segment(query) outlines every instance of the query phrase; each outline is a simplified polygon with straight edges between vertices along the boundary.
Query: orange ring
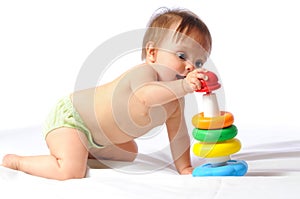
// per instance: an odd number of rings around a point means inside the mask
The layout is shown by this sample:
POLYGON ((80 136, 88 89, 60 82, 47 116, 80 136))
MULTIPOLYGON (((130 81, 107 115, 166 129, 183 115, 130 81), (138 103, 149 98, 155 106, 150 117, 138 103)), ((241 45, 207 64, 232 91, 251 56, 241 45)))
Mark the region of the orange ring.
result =
POLYGON ((193 116, 192 121, 193 126, 200 129, 217 129, 224 128, 228 127, 233 124, 234 120, 234 119, 233 115, 229 112, 221 111, 221 115, 220 116, 212 117, 204 117, 204 113, 202 112, 193 116))

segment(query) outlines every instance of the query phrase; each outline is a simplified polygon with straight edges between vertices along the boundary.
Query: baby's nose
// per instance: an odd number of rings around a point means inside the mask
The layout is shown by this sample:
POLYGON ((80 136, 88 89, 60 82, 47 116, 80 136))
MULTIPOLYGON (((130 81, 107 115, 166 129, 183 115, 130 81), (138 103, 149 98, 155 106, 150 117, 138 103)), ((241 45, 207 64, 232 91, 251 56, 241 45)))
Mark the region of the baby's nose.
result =
POLYGON ((186 71, 189 72, 193 71, 195 68, 192 64, 188 63, 187 62, 185 69, 186 67, 186 71))

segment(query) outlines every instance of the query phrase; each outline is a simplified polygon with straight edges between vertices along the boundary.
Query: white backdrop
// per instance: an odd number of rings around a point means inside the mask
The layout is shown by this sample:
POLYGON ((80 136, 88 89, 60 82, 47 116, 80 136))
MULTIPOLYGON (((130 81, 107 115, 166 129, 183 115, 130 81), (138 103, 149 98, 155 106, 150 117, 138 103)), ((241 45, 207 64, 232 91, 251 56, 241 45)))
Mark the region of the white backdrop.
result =
POLYGON ((161 6, 174 7, 185 7, 196 13, 203 19, 210 29, 213 39, 213 47, 211 58, 218 70, 225 90, 226 100, 226 109, 234 114, 238 126, 262 125, 267 127, 286 126, 299 127, 298 119, 300 95, 298 95, 299 62, 300 34, 299 21, 300 15, 297 1, 287 0, 253 0, 249 1, 229 0, 192 0, 186 1, 172 0, 130 1, 132 0, 121 1, 111 0, 104 3, 100 1, 64 1, 60 0, 46 1, 25 0, 0 1, 0 90, 1 94, 0 105, 0 130, 11 129, 42 124, 49 110, 59 98, 73 91, 76 78, 83 63, 89 54, 104 41, 123 32, 145 27, 153 12, 161 6))

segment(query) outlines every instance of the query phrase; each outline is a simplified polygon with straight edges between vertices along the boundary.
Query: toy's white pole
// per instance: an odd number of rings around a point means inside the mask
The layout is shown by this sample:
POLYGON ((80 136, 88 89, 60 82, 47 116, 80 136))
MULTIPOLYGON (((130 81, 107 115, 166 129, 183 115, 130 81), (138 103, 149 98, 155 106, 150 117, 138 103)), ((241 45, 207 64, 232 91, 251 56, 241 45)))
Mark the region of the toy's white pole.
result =
POLYGON ((217 98, 215 93, 207 93, 203 95, 203 106, 204 110, 203 110, 205 118, 206 117, 213 117, 220 116, 220 112, 218 103, 217 98))
POLYGON ((231 158, 229 154, 228 156, 224 156, 213 158, 206 158, 206 162, 211 164, 215 166, 221 166, 226 165, 226 162, 230 160, 231 160, 231 158))

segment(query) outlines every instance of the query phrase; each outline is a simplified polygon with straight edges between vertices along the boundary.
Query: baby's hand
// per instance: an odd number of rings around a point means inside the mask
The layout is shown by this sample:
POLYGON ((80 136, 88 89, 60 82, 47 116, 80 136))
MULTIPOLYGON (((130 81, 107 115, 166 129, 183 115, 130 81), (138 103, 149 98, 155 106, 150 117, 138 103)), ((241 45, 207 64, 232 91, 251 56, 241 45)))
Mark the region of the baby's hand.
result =
POLYGON ((193 167, 188 167, 184 169, 179 173, 182 175, 187 175, 192 174, 193 170, 193 167))
POLYGON ((202 68, 200 69, 196 69, 189 73, 188 74, 185 79, 185 80, 188 85, 190 89, 187 91, 191 91, 192 92, 196 90, 200 90, 201 88, 201 84, 200 79, 207 80, 208 80, 208 76, 205 75, 205 72, 207 72, 207 70, 202 68))

